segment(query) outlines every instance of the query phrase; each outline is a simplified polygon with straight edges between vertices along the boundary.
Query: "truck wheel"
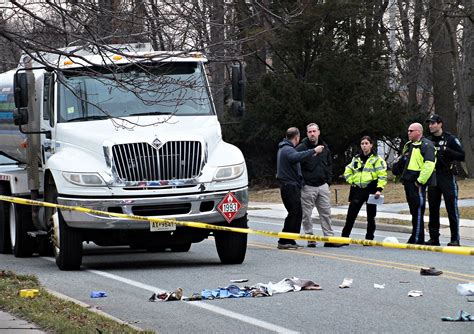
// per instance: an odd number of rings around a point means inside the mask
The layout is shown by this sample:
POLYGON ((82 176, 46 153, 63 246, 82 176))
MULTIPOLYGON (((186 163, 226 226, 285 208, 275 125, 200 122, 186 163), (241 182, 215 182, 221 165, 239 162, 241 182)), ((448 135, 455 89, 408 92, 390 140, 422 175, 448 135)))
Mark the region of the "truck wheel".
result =
POLYGON ((52 218, 54 222, 54 253, 57 265, 60 270, 79 270, 82 262, 82 236, 79 230, 68 226, 64 220, 61 212, 59 210, 55 213, 54 213, 52 218))
POLYGON ((172 252, 187 252, 189 251, 191 247, 191 243, 186 243, 184 244, 177 245, 170 247, 170 248, 172 252))
POLYGON ((54 247, 51 239, 52 239, 50 235, 48 234, 47 236, 39 238, 38 241, 38 252, 40 256, 45 256, 50 257, 54 255, 54 247))
MULTIPOLYGON (((9 218, 9 209, 10 203, 5 201, 0 201, 0 254, 12 254, 12 248, 10 239, 9 218)), ((8 196, 10 195, 8 187, 6 184, 0 184, 0 195, 4 195, 8 196)))
MULTIPOLYGON (((222 231, 216 231, 214 232, 216 247, 217 251, 220 259, 223 264, 240 264, 244 261, 246 253, 247 245, 247 234, 243 233, 232 232, 222 231)), ((244 217, 233 221, 232 220, 231 227, 236 227, 247 228, 247 216, 244 217)))
POLYGON ((36 240, 28 235, 27 233, 34 230, 31 215, 31 207, 24 205, 18 205, 11 202, 9 211, 10 215, 10 227, 9 225, 10 233, 10 239, 13 253, 15 257, 30 257, 34 252, 36 244, 36 240))

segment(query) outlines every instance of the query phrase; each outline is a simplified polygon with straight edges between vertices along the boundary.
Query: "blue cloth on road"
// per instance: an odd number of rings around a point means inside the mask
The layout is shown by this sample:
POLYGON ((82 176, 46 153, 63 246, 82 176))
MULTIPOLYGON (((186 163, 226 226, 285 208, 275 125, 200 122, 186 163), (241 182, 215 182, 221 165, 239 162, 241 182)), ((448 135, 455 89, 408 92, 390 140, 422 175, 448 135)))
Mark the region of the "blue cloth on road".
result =
POLYGON ((91 291, 90 296, 92 298, 98 298, 107 297, 107 296, 106 292, 102 291, 91 291))
POLYGON ((245 288, 241 289, 241 288, 235 285, 229 285, 229 286, 225 288, 209 289, 202 290, 201 295, 203 299, 232 298, 251 297, 251 293, 247 290, 245 288))

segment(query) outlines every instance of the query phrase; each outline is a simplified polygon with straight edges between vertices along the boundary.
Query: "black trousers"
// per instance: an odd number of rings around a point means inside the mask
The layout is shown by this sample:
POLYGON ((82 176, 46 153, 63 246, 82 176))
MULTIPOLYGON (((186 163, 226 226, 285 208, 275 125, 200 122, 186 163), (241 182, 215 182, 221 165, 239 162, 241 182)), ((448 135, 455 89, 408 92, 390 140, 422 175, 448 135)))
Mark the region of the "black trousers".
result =
POLYGON ((351 189, 350 202, 348 210, 344 227, 342 231, 342 237, 349 237, 356 219, 359 213, 361 208, 364 203, 366 203, 367 220, 367 229, 365 239, 370 240, 374 240, 374 233, 376 229, 375 216, 376 218, 377 209, 376 205, 367 203, 368 198, 370 193, 375 193, 366 188, 353 187, 351 189))
POLYGON ((446 173, 437 172, 436 176, 437 178, 437 186, 432 186, 428 187, 429 217, 429 231, 431 239, 439 240, 440 232, 439 234, 440 226, 440 214, 441 194, 444 200, 449 219, 451 235, 451 242, 460 241, 459 226, 459 214, 457 200, 458 202, 458 186, 454 175, 446 173))
MULTIPOLYGON (((287 217, 285 218, 284 225, 282 232, 296 233, 300 233, 302 217, 301 194, 301 188, 296 185, 286 184, 282 184, 280 187, 281 197, 284 205, 288 213, 287 217)), ((286 239, 280 238, 278 242, 282 244, 295 244, 295 241, 291 239, 286 239)))
POLYGON ((408 181, 404 181, 404 187, 407 200, 412 218, 412 232, 410 237, 407 243, 416 244, 424 244, 424 215, 426 204, 426 186, 417 186, 414 182, 408 181))

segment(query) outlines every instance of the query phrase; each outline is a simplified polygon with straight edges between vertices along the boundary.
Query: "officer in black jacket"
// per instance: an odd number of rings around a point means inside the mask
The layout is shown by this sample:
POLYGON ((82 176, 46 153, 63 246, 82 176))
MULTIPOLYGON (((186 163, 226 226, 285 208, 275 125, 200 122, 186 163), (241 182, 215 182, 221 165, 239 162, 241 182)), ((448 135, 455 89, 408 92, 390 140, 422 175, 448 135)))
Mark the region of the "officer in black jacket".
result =
POLYGON ((465 153, 459 139, 450 133, 443 130, 443 120, 438 114, 432 114, 428 119, 431 136, 427 137, 433 142, 437 151, 437 160, 435 168, 437 181, 437 185, 428 187, 429 214, 429 226, 430 240, 425 243, 427 245, 439 246, 440 212, 441 195, 443 196, 450 224, 451 240, 447 245, 450 246, 460 246, 459 221, 459 213, 457 204, 458 196, 458 186, 456 180, 457 170, 454 161, 464 161, 465 157, 465 153))

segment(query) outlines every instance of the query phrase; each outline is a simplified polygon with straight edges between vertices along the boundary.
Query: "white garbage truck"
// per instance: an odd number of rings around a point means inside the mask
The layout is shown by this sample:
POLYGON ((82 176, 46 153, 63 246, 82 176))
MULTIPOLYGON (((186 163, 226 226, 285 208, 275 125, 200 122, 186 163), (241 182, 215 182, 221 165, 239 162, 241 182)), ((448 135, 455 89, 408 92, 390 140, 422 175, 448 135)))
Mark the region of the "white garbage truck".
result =
MULTIPOLYGON (((244 156, 239 149, 223 140, 206 73, 206 58, 199 53, 153 51, 149 45, 129 44, 98 47, 67 47, 56 52, 22 56, 18 68, 0 75, 0 154, 17 162, 0 168, 0 194, 108 212, 198 222, 231 227, 247 228, 248 178, 244 156), (231 200, 229 219, 218 206, 225 198, 231 200)), ((247 234, 114 217, 90 213, 0 201, 0 253, 13 253, 17 257, 28 257, 36 253, 54 255, 59 270, 78 270, 82 263, 84 241, 101 246, 123 246, 155 252, 165 251, 188 252, 192 244, 213 236, 220 261, 226 264, 238 264, 244 261, 247 245, 247 234)), ((243 107, 244 75, 240 65, 232 65, 231 78, 235 111, 243 107)))

